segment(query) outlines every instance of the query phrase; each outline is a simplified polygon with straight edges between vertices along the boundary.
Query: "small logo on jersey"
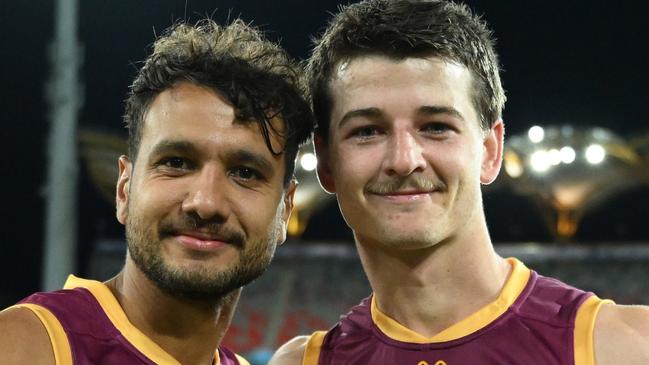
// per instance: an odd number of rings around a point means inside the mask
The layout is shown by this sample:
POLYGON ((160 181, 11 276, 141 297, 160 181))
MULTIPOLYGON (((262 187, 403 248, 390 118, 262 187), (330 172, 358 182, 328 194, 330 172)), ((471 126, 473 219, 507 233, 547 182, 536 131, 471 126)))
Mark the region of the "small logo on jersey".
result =
MULTIPOLYGON (((447 363, 445 361, 441 360, 438 361, 433 364, 436 365, 447 365, 447 363)), ((429 362, 425 361, 421 361, 416 365, 430 365, 429 362)))

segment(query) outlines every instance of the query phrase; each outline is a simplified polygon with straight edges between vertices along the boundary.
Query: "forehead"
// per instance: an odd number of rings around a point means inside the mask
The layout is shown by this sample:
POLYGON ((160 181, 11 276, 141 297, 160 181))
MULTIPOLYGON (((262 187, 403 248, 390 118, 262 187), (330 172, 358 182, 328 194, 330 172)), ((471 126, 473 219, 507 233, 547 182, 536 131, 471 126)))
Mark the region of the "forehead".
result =
POLYGON ((462 65, 435 57, 419 58, 408 58, 397 60, 381 56, 365 56, 342 62, 335 67, 330 84, 330 88, 334 109, 331 114, 359 108, 375 107, 380 109, 407 108, 418 108, 423 105, 452 107, 470 114, 475 114, 471 101, 472 76, 469 70, 462 65))
MULTIPOLYGON (((241 121, 237 119, 235 110, 231 103, 223 96, 211 89, 189 83, 181 83, 158 94, 152 102, 144 118, 140 150, 144 152, 159 142, 165 140, 183 140, 193 143, 198 147, 202 146, 215 152, 214 147, 244 146, 258 153, 272 155, 267 146, 260 127, 256 121, 241 121)), ((282 137, 284 124, 281 118, 276 117, 271 120, 272 127, 277 133, 270 131, 270 138, 274 151, 281 151, 284 141, 282 137)))

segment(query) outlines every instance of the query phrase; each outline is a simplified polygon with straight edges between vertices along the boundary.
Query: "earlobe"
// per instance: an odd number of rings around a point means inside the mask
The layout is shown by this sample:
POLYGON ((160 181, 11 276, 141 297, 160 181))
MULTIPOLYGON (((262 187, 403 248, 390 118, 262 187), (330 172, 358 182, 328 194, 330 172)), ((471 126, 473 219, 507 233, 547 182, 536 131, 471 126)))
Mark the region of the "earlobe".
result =
POLYGON ((483 153, 480 179, 482 184, 490 184, 496 179, 501 168, 504 144, 504 123, 500 118, 492 126, 486 134, 483 141, 483 153))
POLYGON ((116 186, 116 215, 117 219, 120 223, 125 224, 127 217, 127 211, 129 196, 130 181, 132 172, 132 164, 126 155, 121 155, 118 162, 119 171, 119 175, 116 186))
POLYGON ((314 142, 317 158, 317 174, 320 184, 324 190, 328 193, 333 194, 336 192, 335 185, 333 177, 331 173, 331 167, 329 163, 328 150, 327 142, 321 137, 316 135, 314 138, 314 142))

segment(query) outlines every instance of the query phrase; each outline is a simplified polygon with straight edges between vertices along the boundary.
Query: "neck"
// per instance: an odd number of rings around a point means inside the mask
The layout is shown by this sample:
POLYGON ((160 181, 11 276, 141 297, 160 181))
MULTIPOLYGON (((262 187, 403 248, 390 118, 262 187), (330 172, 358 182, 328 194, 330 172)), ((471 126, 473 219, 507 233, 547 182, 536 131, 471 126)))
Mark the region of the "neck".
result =
POLYGON ((432 337, 495 300, 503 287, 511 269, 509 264, 494 252, 485 224, 476 226, 480 229, 460 237, 454 237, 426 248, 414 250, 403 250, 386 248, 378 242, 372 242, 356 235, 357 246, 362 263, 375 296, 376 304, 382 312, 416 333, 426 337, 432 337))
POLYGON ((212 364, 217 349, 229 325, 241 290, 234 291, 218 301, 206 301, 183 299, 173 297, 162 291, 141 272, 128 257, 127 262, 123 270, 115 277, 106 283, 121 306, 129 320, 134 326, 182 364, 212 364))

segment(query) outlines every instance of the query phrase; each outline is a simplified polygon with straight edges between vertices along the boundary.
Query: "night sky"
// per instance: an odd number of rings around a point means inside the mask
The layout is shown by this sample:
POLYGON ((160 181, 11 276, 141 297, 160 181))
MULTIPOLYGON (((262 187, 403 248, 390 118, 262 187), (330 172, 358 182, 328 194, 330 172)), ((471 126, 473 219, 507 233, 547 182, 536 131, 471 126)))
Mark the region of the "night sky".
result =
MULTIPOLYGON (((649 11, 649 1, 498 1, 467 1, 474 10, 483 15, 495 32, 503 71, 502 76, 508 99, 504 116, 508 135, 523 133, 532 125, 568 124, 605 127, 625 137, 649 133, 647 118, 649 70, 647 15, 649 11)), ((0 6, 1 72, 3 84, 1 116, 2 156, 3 228, 0 232, 0 304, 8 304, 38 289, 43 235, 46 146, 49 124, 44 89, 50 68, 48 61, 48 44, 53 38, 54 3, 50 1, 1 1, 0 6)), ((79 37, 85 51, 81 75, 83 82, 84 102, 79 121, 79 127, 122 133, 123 100, 140 61, 146 57, 154 36, 175 21, 185 19, 194 20, 209 14, 218 21, 238 16, 264 29, 270 38, 278 41, 296 58, 305 58, 309 53, 311 37, 319 32, 340 1, 186 1, 132 1, 82 0, 81 4, 79 37)), ((79 238, 82 258, 97 237, 121 235, 122 229, 114 220, 112 206, 102 200, 95 188, 91 186, 81 166, 79 182, 79 238)), ((487 198, 485 203, 494 239, 547 240, 547 233, 521 222, 534 208, 507 196, 487 198), (517 204, 517 214, 511 214, 511 204, 517 204), (524 229, 504 229, 517 224, 524 229)), ((587 219, 593 227, 605 225, 613 218, 637 228, 644 224, 638 218, 648 213, 649 197, 647 189, 639 189, 587 219), (628 213, 628 202, 634 203, 646 213, 628 213)), ((305 239, 316 240, 350 238, 333 204, 316 216, 319 222, 305 232, 305 239)), ((585 240, 614 240, 616 236, 585 231, 581 236, 585 240)), ((622 239, 649 241, 649 236, 635 233, 622 239)), ((83 275, 83 261, 78 274, 83 275)))

